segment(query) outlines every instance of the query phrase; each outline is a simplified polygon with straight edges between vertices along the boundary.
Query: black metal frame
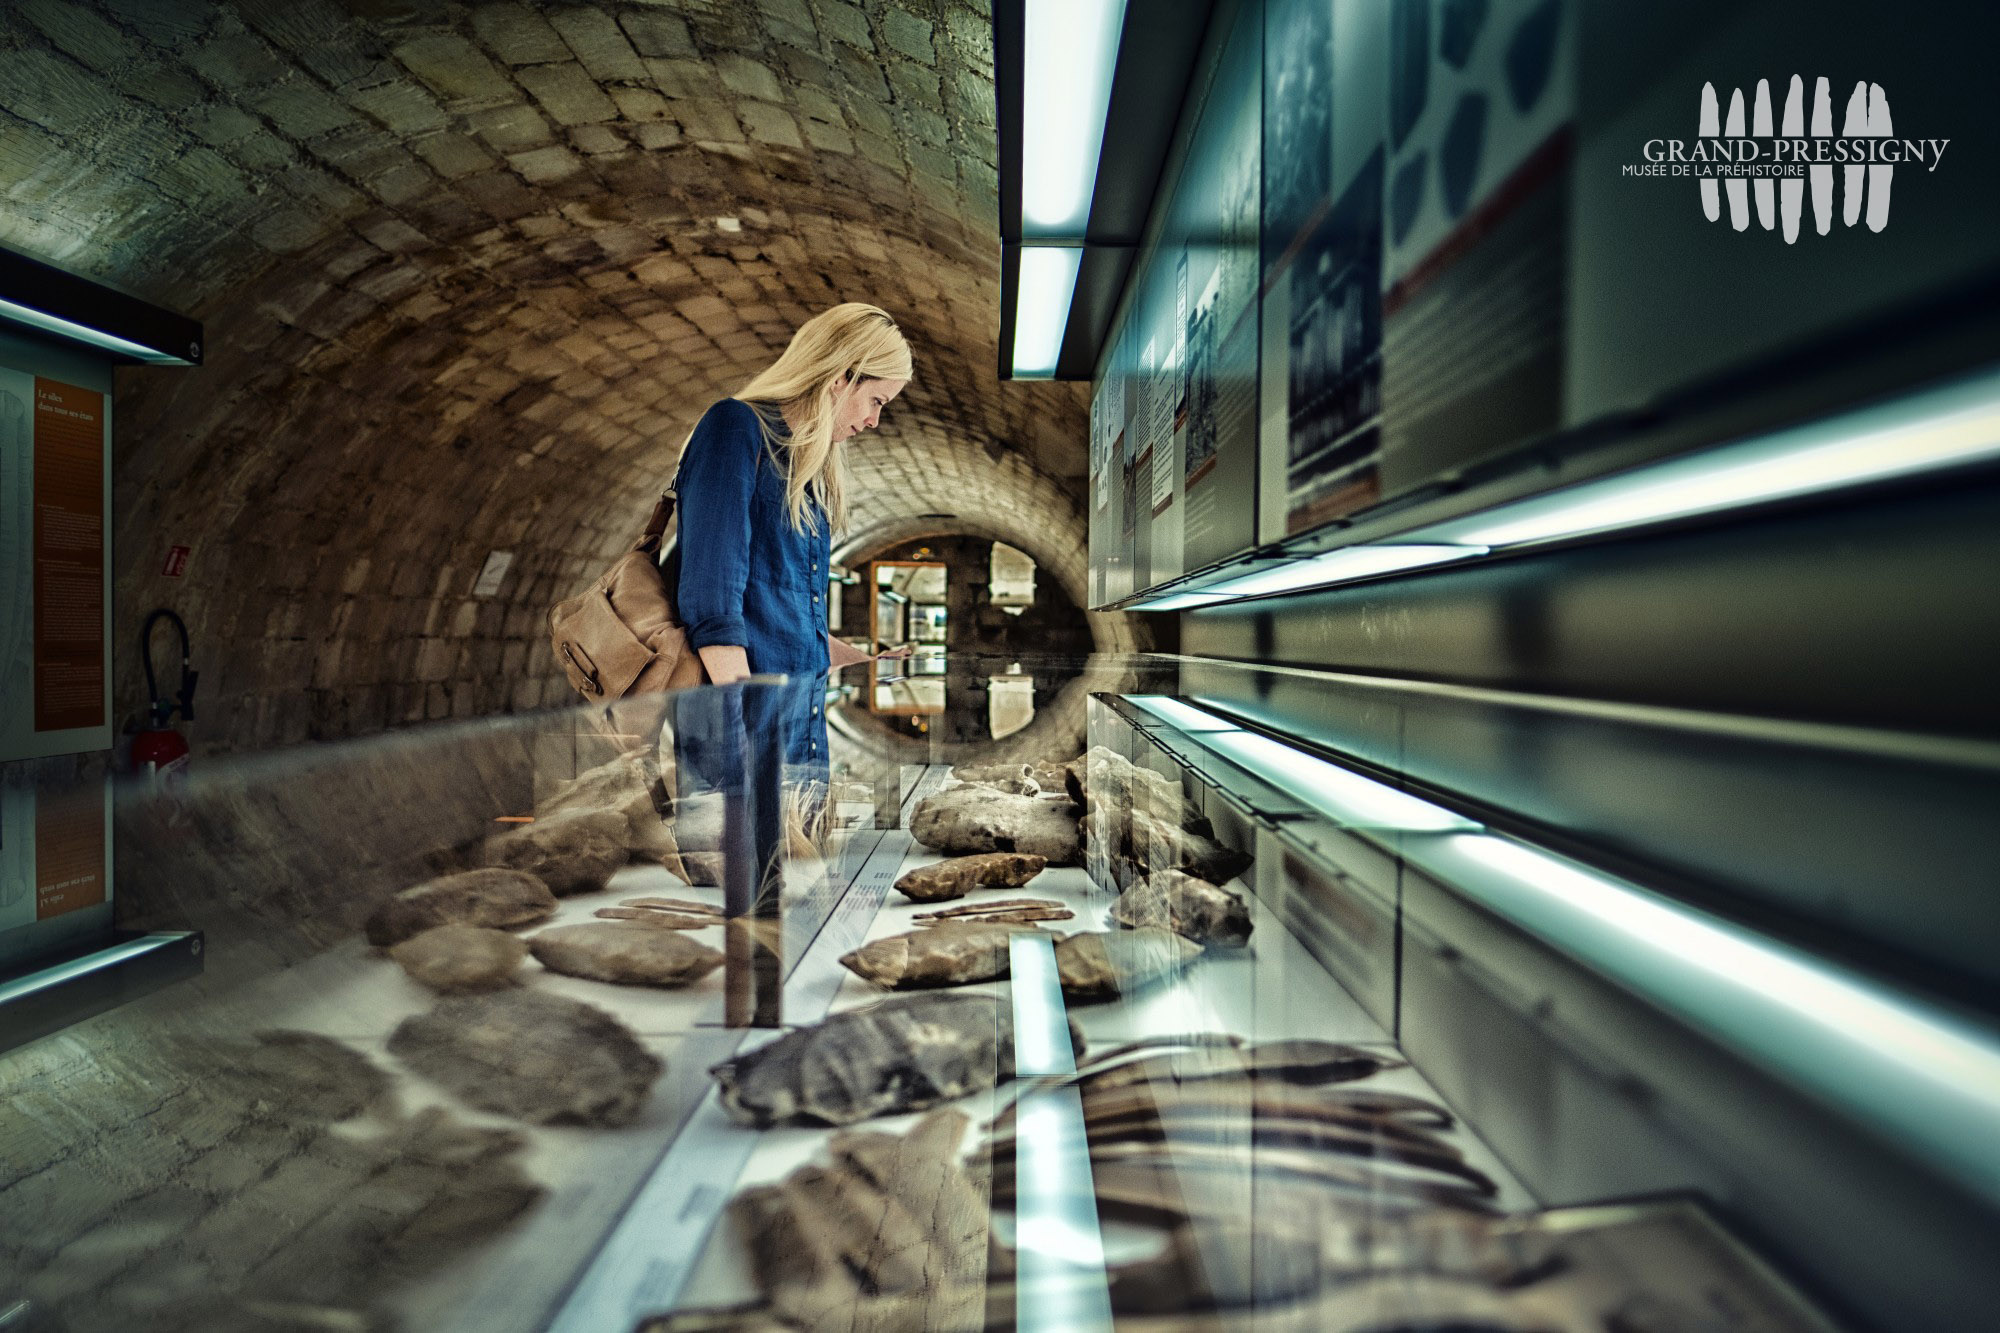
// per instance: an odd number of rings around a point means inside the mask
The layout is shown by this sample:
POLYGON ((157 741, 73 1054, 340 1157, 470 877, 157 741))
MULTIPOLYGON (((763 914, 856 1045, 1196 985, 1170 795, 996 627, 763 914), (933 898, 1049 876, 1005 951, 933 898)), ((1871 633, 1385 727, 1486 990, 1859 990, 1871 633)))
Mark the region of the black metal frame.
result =
POLYGON ((157 947, 37 988, 0 1005, 0 1052, 24 1045, 171 984, 200 974, 203 969, 203 934, 198 931, 175 932, 120 932, 83 950, 36 961, 25 977, 88 960, 94 955, 138 941, 152 941, 157 947))
MULTIPOLYGON (((147 348, 184 365, 200 365, 203 358, 203 328, 200 322, 18 253, 0 247, 0 298, 147 348)), ((26 334, 89 347, 91 351, 123 364, 158 364, 26 324, 12 324, 26 334)), ((0 321, 14 323, 0 313, 0 321)))

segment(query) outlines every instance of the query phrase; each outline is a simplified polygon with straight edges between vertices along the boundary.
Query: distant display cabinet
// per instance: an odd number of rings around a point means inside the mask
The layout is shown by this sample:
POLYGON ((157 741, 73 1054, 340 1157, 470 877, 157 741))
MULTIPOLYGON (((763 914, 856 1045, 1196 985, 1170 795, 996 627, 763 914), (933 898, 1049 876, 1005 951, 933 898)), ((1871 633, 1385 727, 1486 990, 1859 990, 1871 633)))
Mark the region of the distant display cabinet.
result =
POLYGON ((115 368, 122 365, 194 366, 202 359, 200 324, 17 254, 0 250, 0 1048, 19 1044, 199 967, 200 938, 183 932, 122 939, 113 925, 111 626, 111 450, 115 368))

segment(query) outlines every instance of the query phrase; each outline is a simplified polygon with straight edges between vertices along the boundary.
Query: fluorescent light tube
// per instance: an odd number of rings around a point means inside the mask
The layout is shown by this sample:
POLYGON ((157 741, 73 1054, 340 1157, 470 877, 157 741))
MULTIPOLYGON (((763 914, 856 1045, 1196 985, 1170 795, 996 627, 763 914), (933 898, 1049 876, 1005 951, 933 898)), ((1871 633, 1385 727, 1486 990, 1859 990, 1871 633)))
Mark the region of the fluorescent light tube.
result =
POLYGON ((1169 594, 1134 604, 1129 610, 1159 612, 1190 609, 1194 607, 1235 600, 1230 594, 1204 591, 1169 594))
POLYGON ((1437 832, 1478 829, 1482 826, 1450 810, 1418 798, 1260 734, 1246 731, 1193 732, 1190 739, 1343 826, 1414 832, 1437 832))
POLYGON ((1024 237, 1078 239, 1084 236, 1101 152, 1106 116, 1126 0, 1027 0, 1024 19, 1022 153, 1022 224, 1024 237))
POLYGON ((2000 1198, 2000 1158, 1991 1147, 2000 1133, 2000 1035, 1766 936, 1526 844, 1491 834, 1459 834, 1405 845, 1410 860, 1515 923, 1812 1094, 1886 1128, 1991 1198, 2000 1198))
POLYGON ((1126 701, 1184 732, 1229 731, 1242 730, 1236 724, 1207 711, 1167 695, 1125 695, 1126 701))
MULTIPOLYGON (((1015 1104, 1015 1245, 1017 1260, 1017 1327, 1025 1333, 1112 1329, 1108 1284, 1080 1094, 1073 1086, 1026 1090, 1015 1104)), ((1051 936, 1023 931, 1010 938, 1010 977, 1016 1078, 1072 1075, 1076 1069, 1051 936)))
POLYGON ((1012 370, 1017 378, 1051 377, 1055 371, 1067 323, 1082 251, 1074 246, 1026 246, 1020 250, 1012 370))
POLYGON ((0 299, 0 316, 20 324, 95 347, 155 364, 191 365, 186 358, 173 355, 10 301, 0 299))
POLYGON ((1361 545, 1343 548, 1209 586, 1203 591, 1238 598, 1304 590, 1469 558, 1486 553, 1482 545, 1452 544, 1361 545))
POLYGON ((1899 400, 1595 480, 1425 529, 1422 535, 1501 548, 1595 534, 1809 494, 2000 457, 2000 375, 1988 374, 1899 400))
POLYGON ((1047 936, 1017 933, 1010 939, 1010 975, 1014 1018, 1015 1076, 1021 1078, 1066 1075, 1076 1070, 1051 940, 1047 936))

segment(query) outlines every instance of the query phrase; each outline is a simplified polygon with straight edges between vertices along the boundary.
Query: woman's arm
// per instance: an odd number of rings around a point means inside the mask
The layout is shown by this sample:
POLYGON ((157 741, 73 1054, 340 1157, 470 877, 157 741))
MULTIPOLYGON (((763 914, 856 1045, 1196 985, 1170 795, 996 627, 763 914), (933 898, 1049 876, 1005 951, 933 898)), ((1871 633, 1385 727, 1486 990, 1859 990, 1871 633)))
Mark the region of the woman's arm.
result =
POLYGON ((746 649, 739 645, 708 645, 697 650, 706 670, 710 682, 716 684, 728 684, 747 678, 751 673, 748 666, 746 649))
POLYGON ((751 408, 729 400, 708 410, 690 437, 680 471, 679 542, 681 570, 675 605, 712 682, 723 685, 749 676, 743 609, 749 571, 751 499, 762 438, 751 408))

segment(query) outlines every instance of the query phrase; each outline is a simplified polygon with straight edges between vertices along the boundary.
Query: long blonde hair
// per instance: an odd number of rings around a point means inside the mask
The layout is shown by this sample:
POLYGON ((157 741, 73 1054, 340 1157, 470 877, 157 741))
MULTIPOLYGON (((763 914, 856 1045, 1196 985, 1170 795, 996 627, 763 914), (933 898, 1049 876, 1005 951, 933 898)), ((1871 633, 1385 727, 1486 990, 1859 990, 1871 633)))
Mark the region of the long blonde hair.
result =
POLYGON ((808 497, 818 498, 836 532, 845 526, 844 466, 839 443, 833 439, 833 394, 840 385, 855 379, 910 379, 912 374, 911 350, 892 317, 872 304, 844 303, 813 317, 799 328, 781 357, 732 396, 753 405, 776 404, 798 423, 788 438, 778 432, 766 411, 758 413, 768 445, 787 459, 786 507, 794 530, 803 533, 815 526, 808 497))

